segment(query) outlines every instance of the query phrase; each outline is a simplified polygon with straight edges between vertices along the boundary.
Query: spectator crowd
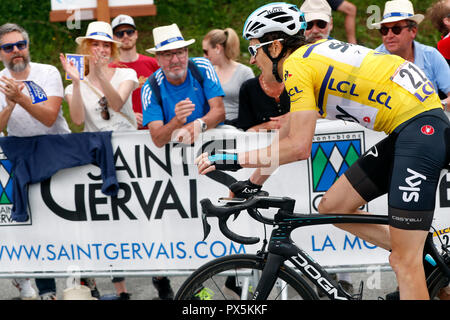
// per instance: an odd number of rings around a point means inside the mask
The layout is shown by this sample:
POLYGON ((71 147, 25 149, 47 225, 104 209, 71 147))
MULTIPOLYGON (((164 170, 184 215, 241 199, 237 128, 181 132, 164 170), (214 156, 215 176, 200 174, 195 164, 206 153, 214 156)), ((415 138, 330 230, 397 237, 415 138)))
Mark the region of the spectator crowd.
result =
MULTIPOLYGON (((121 14, 110 22, 96 21, 89 23, 85 36, 76 38, 76 52, 84 57, 84 73, 62 53, 59 58, 63 69, 72 81, 64 90, 61 75, 55 66, 31 61, 29 51, 31 45, 27 31, 17 24, 9 23, 0 26, 0 57, 5 67, 0 73, 0 126, 5 135, 19 137, 69 133, 70 129, 62 113, 63 98, 68 103, 70 119, 77 125, 83 125, 84 132, 147 130, 155 146, 162 147, 171 141, 191 145, 203 131, 215 128, 228 128, 245 131, 278 130, 285 125, 290 108, 290 98, 283 85, 266 66, 267 55, 257 54, 262 50, 270 50, 270 43, 250 46, 250 67, 240 62, 240 38, 234 28, 214 29, 205 34, 201 45, 204 57, 191 57, 189 48, 195 44, 195 40, 185 38, 176 23, 153 28, 154 46, 146 50, 149 55, 137 52, 139 29, 132 17, 121 14), (32 80, 44 90, 49 99, 33 105, 22 80, 32 80), (255 76, 254 70, 260 70, 255 76)), ((380 45, 373 49, 382 53, 397 55, 420 66, 439 94, 445 110, 450 99, 450 0, 437 0, 424 15, 414 12, 413 4, 407 0, 386 1, 381 21, 372 25, 380 31, 380 45), (420 23, 428 18, 443 37, 434 48, 416 41, 420 23)), ((345 28, 347 39, 338 39, 357 45, 355 26, 357 7, 348 0, 304 0, 299 7, 304 14, 307 25, 305 35, 307 42, 312 44, 323 39, 333 39, 333 28, 345 28), (333 24, 333 10, 345 14, 344 26, 338 26, 333 24)), ((13 283, 19 290, 20 299, 56 300, 55 279, 35 279, 38 292, 34 290, 30 279, 14 279, 13 283)), ((159 276, 152 279, 160 299, 173 299, 174 293, 168 278, 159 276)), ((125 278, 112 278, 116 299, 129 300, 131 295, 127 290, 125 278)), ((90 288, 93 297, 101 297, 93 278, 83 278, 81 283, 90 288)), ((351 280, 343 274, 338 276, 341 284, 351 291, 351 280)), ((230 280, 229 290, 236 290, 230 280)))

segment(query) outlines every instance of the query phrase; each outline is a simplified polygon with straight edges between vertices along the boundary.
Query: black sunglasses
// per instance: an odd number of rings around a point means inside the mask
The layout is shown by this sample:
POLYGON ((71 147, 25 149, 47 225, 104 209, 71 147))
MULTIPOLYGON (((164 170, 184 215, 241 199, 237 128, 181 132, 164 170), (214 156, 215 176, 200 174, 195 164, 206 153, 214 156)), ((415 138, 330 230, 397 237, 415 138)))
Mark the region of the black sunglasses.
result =
POLYGON ((110 114, 108 110, 108 102, 105 96, 103 96, 98 102, 101 107, 101 117, 105 120, 109 120, 110 118, 110 114))
POLYGON ((388 34, 389 30, 393 30, 392 31, 395 35, 399 35, 402 31, 404 28, 408 28, 409 27, 408 25, 404 26, 396 26, 398 25, 391 27, 382 26, 379 30, 380 33, 384 36, 385 36, 388 34))
POLYGON ((307 27, 306 30, 308 30, 312 29, 315 24, 318 28, 323 29, 327 26, 328 22, 327 22, 323 20, 315 20, 307 23, 307 27))
POLYGON ((17 49, 21 51, 25 49, 27 46, 27 42, 26 40, 22 40, 15 43, 7 43, 0 46, 1 49, 7 53, 9 53, 13 51, 15 46, 17 49))
POLYGON ((136 30, 132 29, 125 29, 127 30, 118 31, 114 33, 115 36, 119 38, 122 38, 123 37, 125 33, 130 37, 131 36, 135 33, 136 30))

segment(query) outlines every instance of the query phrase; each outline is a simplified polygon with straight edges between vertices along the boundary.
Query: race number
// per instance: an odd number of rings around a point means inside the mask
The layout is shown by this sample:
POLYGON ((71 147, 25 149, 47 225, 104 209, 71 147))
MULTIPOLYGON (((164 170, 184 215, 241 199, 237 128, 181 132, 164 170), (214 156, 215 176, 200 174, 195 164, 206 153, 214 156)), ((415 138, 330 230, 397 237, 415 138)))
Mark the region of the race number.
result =
POLYGON ((318 46, 314 50, 314 52, 321 55, 339 62, 347 64, 355 67, 359 67, 364 59, 371 50, 365 47, 357 45, 351 44, 336 40, 329 40, 318 46))
MULTIPOLYGON (((80 80, 83 80, 85 72, 84 69, 85 64, 84 63, 84 55, 72 54, 66 54, 66 60, 68 63, 72 62, 77 69, 79 73, 80 77, 80 80)), ((65 78, 67 80, 71 80, 70 76, 66 73, 65 78)))
POLYGON ((429 96, 435 92, 435 90, 432 84, 428 79, 422 70, 411 62, 405 61, 395 72, 391 78, 391 80, 399 85, 415 96, 419 101, 424 102, 429 96))

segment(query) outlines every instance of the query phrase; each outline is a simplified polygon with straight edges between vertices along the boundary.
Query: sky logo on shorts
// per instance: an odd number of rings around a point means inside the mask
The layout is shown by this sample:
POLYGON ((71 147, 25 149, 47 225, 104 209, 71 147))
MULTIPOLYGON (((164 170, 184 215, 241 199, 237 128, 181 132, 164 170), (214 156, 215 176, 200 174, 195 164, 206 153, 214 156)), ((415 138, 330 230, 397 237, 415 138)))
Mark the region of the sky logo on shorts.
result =
POLYGON ((421 127, 421 132, 425 135, 433 135, 435 131, 433 127, 434 126, 429 125, 425 125, 421 127))

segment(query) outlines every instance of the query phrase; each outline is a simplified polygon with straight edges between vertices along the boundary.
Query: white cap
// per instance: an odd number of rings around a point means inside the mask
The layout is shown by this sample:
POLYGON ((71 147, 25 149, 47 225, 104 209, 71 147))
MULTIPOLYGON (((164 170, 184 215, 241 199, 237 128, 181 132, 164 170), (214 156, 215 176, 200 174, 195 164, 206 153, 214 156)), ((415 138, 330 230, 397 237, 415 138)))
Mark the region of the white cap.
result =
POLYGON ((136 29, 136 26, 132 17, 127 15, 122 14, 120 15, 119 15, 112 20, 111 25, 113 30, 117 27, 121 25, 129 25, 136 29))
POLYGON ((373 23, 372 26, 376 28, 380 28, 381 24, 399 21, 404 20, 412 20, 419 24, 423 21, 425 15, 419 14, 414 14, 414 10, 413 5, 409 0, 394 0, 392 1, 388 1, 385 3, 385 7, 383 15, 383 20, 377 23, 373 23))
POLYGON ((186 47, 191 44, 195 42, 195 39, 190 39, 192 40, 185 41, 177 25, 178 24, 174 24, 167 26, 158 27, 153 29, 153 35, 155 46, 154 48, 147 49, 146 51, 154 55, 157 52, 176 49, 186 47))
POLYGON ((306 22, 317 20, 322 20, 328 22, 330 22, 332 15, 332 10, 330 6, 327 1, 323 0, 305 0, 300 9, 304 14, 306 22))

